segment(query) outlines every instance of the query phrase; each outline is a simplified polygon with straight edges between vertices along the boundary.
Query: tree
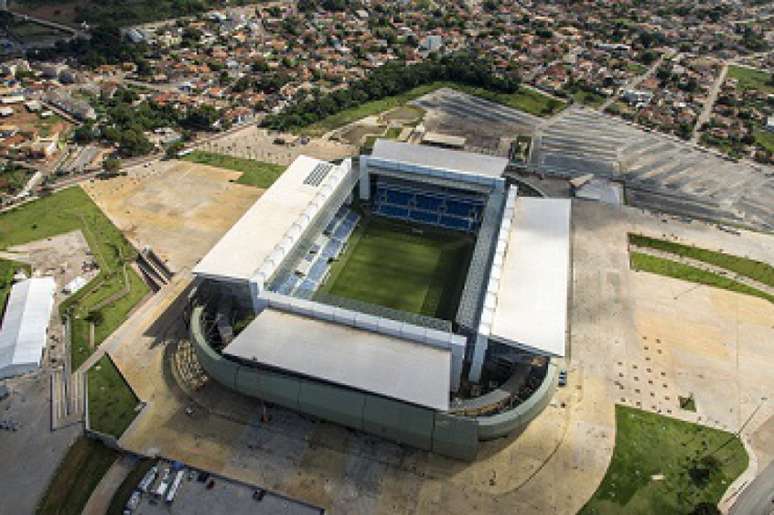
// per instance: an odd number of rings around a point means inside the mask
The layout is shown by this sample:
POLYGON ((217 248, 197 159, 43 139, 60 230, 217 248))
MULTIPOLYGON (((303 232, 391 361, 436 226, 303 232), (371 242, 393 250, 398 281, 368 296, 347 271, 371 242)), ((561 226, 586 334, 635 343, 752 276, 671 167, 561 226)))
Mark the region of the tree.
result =
POLYGON ((112 174, 116 174, 120 170, 121 166, 121 160, 114 158, 106 158, 103 163, 103 168, 105 172, 112 174))

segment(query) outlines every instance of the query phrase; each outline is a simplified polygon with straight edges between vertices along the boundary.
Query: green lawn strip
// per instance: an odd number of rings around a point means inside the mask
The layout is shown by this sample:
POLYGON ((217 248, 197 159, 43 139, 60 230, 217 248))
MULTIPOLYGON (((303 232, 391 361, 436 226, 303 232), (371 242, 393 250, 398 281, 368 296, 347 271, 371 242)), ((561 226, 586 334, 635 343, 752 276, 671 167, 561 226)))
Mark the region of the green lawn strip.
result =
POLYGON ((754 132, 754 137, 757 144, 761 147, 770 152, 774 153, 774 132, 769 131, 764 129, 756 129, 754 132))
POLYGON ((428 230, 423 234, 412 233, 410 225, 379 219, 371 219, 365 228, 356 230, 344 255, 332 268, 331 276, 321 290, 325 293, 422 315, 448 319, 454 315, 456 302, 452 295, 456 293, 458 301, 460 288, 457 278, 465 272, 458 269, 469 259, 471 243, 462 237, 428 230))
POLYGON ((90 427, 94 430, 119 438, 135 417, 137 413, 138 399, 108 355, 104 355, 87 373, 88 385, 89 417, 90 427))
POLYGON ((644 271, 723 289, 762 298, 774 303, 774 296, 728 278, 687 265, 666 259, 637 252, 630 252, 631 268, 638 271, 644 271))
POLYGON ((94 440, 81 436, 71 447, 53 475, 51 481, 37 510, 38 515, 80 515, 91 494, 119 454, 115 451, 94 440))
MULTIPOLYGON (((0 216, 0 248, 5 248, 77 230, 81 230, 100 268, 99 274, 85 287, 60 305, 60 314, 71 313, 73 322, 73 343, 71 347, 72 367, 76 368, 91 354, 92 349, 88 344, 88 324, 83 320, 98 304, 125 289, 124 264, 134 259, 135 251, 119 231, 107 218, 80 187, 72 187, 14 209, 0 216)), ((94 343, 99 344, 122 323, 131 308, 149 292, 148 287, 131 268, 127 268, 126 278, 131 289, 127 295, 100 309, 102 321, 96 326, 94 343)))
POLYGON ((366 117, 378 114, 403 105, 424 95, 441 88, 447 87, 533 114, 542 116, 553 114, 565 107, 565 103, 523 86, 515 93, 509 94, 495 92, 454 82, 438 81, 419 86, 401 94, 377 100, 370 101, 329 116, 313 124, 299 130, 300 133, 310 136, 319 136, 325 133, 366 117))
POLYGON ((596 93, 580 90, 579 90, 571 94, 572 98, 578 103, 592 107, 599 107, 605 102, 606 98, 602 95, 596 93))
POLYGON ((774 287, 774 267, 766 263, 750 259, 673 242, 629 233, 629 240, 630 244, 641 247, 651 248, 704 262, 736 273, 748 277, 766 285, 774 287))
POLYGON ((14 261, 4 259, 0 259, 0 317, 3 315, 7 297, 9 295, 14 276, 18 270, 23 269, 28 275, 32 272, 30 266, 26 264, 14 261))
POLYGON ((114 494, 107 511, 107 515, 123 515, 123 511, 132 494, 137 487, 139 483, 145 475, 154 465, 155 461, 151 459, 143 459, 138 461, 136 465, 124 480, 114 494))
POLYGON ((201 164, 242 172, 242 174, 236 182, 242 184, 253 186, 260 188, 268 188, 282 173, 286 168, 285 166, 248 159, 240 158, 228 155, 197 150, 183 157, 184 160, 201 164))
POLYGON ((764 71, 731 65, 728 70, 728 77, 737 80, 739 88, 746 90, 756 90, 771 94, 774 94, 774 86, 769 82, 771 78, 772 74, 764 71))
POLYGON ((580 515, 628 514, 656 514, 663 515, 691 513, 701 503, 716 505, 732 482, 746 469, 748 462, 746 451, 738 438, 730 433, 623 406, 616 406, 616 439, 613 457, 601 485, 581 511, 580 515), (663 479, 652 478, 662 475, 663 479))

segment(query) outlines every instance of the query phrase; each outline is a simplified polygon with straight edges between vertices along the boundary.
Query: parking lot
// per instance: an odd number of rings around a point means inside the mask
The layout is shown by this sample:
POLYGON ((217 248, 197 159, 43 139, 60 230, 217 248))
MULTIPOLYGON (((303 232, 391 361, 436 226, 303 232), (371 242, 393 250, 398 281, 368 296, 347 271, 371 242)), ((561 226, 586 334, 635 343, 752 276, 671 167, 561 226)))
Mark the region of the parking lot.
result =
MULTIPOLYGON (((139 503, 132 513, 138 515, 166 515, 170 514, 207 515, 218 513, 234 514, 249 513, 257 515, 318 515, 322 513, 321 509, 283 497, 265 490, 190 469, 183 468, 180 484, 172 500, 168 502, 168 497, 156 495, 164 471, 170 468, 170 463, 161 461, 158 465, 158 473, 148 489, 149 493, 140 493, 139 503)), ((177 472, 171 471, 168 477, 168 482, 171 487, 177 472)))
POLYGON ((588 173, 622 181, 626 184, 628 204, 704 219, 714 219, 766 229, 774 229, 774 178, 749 163, 734 163, 683 141, 634 127, 621 120, 582 108, 570 108, 551 120, 550 124, 540 130, 533 144, 531 166, 540 172, 567 177, 576 177, 588 173))

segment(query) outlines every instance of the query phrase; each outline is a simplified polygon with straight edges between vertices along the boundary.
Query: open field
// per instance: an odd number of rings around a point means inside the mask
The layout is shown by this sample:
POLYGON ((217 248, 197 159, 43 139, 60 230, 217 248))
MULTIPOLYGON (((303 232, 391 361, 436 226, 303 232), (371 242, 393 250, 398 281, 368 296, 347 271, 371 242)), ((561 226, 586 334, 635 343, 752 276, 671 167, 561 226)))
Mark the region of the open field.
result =
POLYGON ((463 235, 426 229, 419 235, 412 226, 376 218, 365 221, 352 236, 348 249, 331 271, 331 277, 321 290, 326 293, 413 313, 449 320, 454 318, 464 282, 473 244, 470 238, 463 235))
POLYGON ((174 272, 192 267, 222 236, 262 193, 261 189, 234 183, 240 176, 239 172, 178 160, 169 160, 129 169, 129 176, 88 183, 83 187, 89 195, 137 249, 149 245, 174 272))
POLYGON ((96 486, 118 456, 117 452, 104 446, 99 442, 81 436, 72 446, 60 464, 37 511, 37 515, 80 515, 82 510, 96 486))
POLYGON ((108 355, 104 355, 87 373, 88 385, 89 418, 90 426, 93 430, 112 435, 118 438, 130 424, 137 414, 138 399, 119 372, 108 355))
POLYGON ((753 89, 774 95, 774 86, 769 81, 772 73, 768 73, 762 70, 758 70, 745 67, 731 65, 728 70, 728 77, 737 80, 739 88, 747 90, 753 89))
POLYGON ((123 236, 79 187, 73 187, 16 208, 0 216, 0 248, 5 248, 77 230, 81 230, 87 241, 100 270, 99 275, 85 287, 60 305, 60 313, 71 313, 73 325, 71 352, 72 366, 76 369, 92 352, 94 347, 100 343, 121 324, 129 312, 149 291, 146 285, 127 264, 134 258, 135 252, 123 236), (95 335, 93 346, 89 341, 88 316, 95 321, 95 335))
POLYGON ((510 94, 500 93, 453 82, 438 81, 416 87, 402 94, 378 100, 367 102, 358 106, 339 112, 301 130, 301 133, 312 136, 318 136, 368 116, 375 115, 402 105, 442 88, 451 88, 481 98, 532 114, 542 116, 553 114, 563 108, 565 104, 531 89, 520 87, 516 93, 510 94))
POLYGON ((238 183, 266 189, 280 176, 285 169, 284 166, 271 163, 266 163, 249 159, 240 158, 228 155, 197 150, 185 156, 182 160, 211 166, 241 172, 241 176, 235 181, 238 183))
POLYGON ((629 234, 629 243, 641 247, 651 248, 690 258, 723 268, 774 287, 774 267, 764 262, 716 251, 712 251, 679 243, 635 234, 629 234))
POLYGON ((600 488, 580 513, 584 515, 601 514, 656 514, 663 515, 688 513, 701 503, 716 505, 728 487, 747 467, 748 457, 742 444, 734 434, 623 406, 616 406, 616 442, 612 461, 600 488))

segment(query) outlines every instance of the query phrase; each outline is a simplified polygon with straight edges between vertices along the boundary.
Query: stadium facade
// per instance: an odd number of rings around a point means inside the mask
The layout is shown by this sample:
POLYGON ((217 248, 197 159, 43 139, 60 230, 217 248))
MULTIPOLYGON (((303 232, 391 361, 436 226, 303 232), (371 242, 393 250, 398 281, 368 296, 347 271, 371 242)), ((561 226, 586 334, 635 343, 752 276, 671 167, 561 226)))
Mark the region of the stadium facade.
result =
POLYGON ((378 139, 371 155, 334 164, 300 156, 194 268, 198 286, 191 295, 191 337, 200 363, 207 374, 231 389, 266 401, 408 445, 461 459, 474 459, 480 441, 503 436, 527 424, 550 401, 558 377, 555 359, 565 356, 570 265, 570 200, 520 197, 504 177, 506 159, 378 139), (372 217, 396 220, 409 230, 435 229, 469 234, 475 241, 455 316, 445 320, 324 294, 318 290, 328 279, 332 265, 341 258, 355 229, 372 217))

